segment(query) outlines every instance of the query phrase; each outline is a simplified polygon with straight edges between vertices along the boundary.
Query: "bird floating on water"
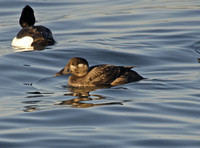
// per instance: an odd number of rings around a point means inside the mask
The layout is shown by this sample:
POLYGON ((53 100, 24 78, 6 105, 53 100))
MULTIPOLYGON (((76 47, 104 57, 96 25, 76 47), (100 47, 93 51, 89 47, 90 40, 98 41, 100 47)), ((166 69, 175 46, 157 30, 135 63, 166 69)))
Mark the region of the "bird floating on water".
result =
POLYGON ((106 65, 108 64, 101 65, 97 65, 89 67, 87 60, 84 59, 79 57, 74 57, 69 60, 69 61, 67 65, 61 70, 57 73, 56 72, 55 76, 61 75, 72 74, 69 78, 67 83, 71 86, 76 87, 87 87, 106 86, 115 86, 124 84, 140 80, 144 78, 141 76, 136 72, 130 69, 136 67, 134 66, 126 66, 106 65))

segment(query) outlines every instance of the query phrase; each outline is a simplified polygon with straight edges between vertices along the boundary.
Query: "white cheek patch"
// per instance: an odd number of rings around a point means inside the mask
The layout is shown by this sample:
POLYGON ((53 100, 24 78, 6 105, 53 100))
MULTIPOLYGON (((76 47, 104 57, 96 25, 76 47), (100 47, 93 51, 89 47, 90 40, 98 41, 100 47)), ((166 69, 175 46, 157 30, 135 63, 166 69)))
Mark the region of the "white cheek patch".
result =
POLYGON ((78 70, 82 69, 86 69, 84 68, 88 67, 84 64, 78 64, 77 66, 73 65, 70 65, 70 69, 73 70, 75 70, 73 71, 80 69, 78 70))
POLYGON ((78 64, 78 67, 82 67, 86 65, 83 64, 78 64))
POLYGON ((24 48, 29 47, 31 47, 31 45, 33 42, 33 38, 29 36, 25 36, 25 37, 18 39, 16 36, 12 41, 12 46, 24 48))

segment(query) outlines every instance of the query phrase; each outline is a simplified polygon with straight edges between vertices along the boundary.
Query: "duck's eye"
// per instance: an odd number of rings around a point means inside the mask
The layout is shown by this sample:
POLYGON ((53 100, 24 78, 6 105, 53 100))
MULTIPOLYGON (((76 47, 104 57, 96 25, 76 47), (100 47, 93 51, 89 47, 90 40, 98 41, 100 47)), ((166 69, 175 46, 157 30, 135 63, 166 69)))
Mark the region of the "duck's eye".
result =
POLYGON ((77 67, 74 65, 70 65, 70 69, 74 69, 73 70, 77 67))

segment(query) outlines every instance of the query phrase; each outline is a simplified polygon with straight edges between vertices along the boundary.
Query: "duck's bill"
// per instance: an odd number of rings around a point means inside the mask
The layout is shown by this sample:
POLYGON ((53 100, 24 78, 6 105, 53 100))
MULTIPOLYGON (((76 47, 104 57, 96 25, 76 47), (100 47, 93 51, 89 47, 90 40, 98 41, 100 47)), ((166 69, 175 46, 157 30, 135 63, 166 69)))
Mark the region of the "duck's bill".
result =
POLYGON ((53 75, 55 76, 64 75, 63 71, 64 73, 64 68, 62 69, 58 72, 55 74, 53 75))
POLYGON ((66 67, 62 69, 53 76, 65 75, 70 73, 70 71, 68 67, 66 67))

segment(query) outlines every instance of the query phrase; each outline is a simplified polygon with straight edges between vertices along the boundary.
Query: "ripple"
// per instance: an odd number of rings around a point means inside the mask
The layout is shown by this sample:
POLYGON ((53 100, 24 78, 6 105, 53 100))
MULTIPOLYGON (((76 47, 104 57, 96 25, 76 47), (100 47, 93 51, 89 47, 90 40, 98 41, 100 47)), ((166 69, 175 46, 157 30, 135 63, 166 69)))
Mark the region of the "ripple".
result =
POLYGON ((200 124, 199 117, 199 88, 199 45, 199 5, 197 0, 188 1, 184 0, 180 1, 144 1, 132 1, 128 0, 122 1, 76 1, 70 2, 62 0, 56 1, 28 1, 0 1, 0 34, 1 49, 0 56, 0 93, 1 97, 0 106, 1 133, 0 146, 5 147, 62 147, 134 147, 199 147, 199 132, 200 124), (68 60, 76 56, 86 58, 91 65, 106 64, 137 66, 135 70, 143 76, 144 80, 119 86, 106 88, 73 88, 67 85, 68 76, 54 77, 55 73, 67 64, 68 60), (13 38, 19 30, 18 20, 21 10, 27 3, 34 8, 38 23, 51 29, 57 41, 56 45, 41 50, 25 51, 16 52, 10 45, 13 38))

